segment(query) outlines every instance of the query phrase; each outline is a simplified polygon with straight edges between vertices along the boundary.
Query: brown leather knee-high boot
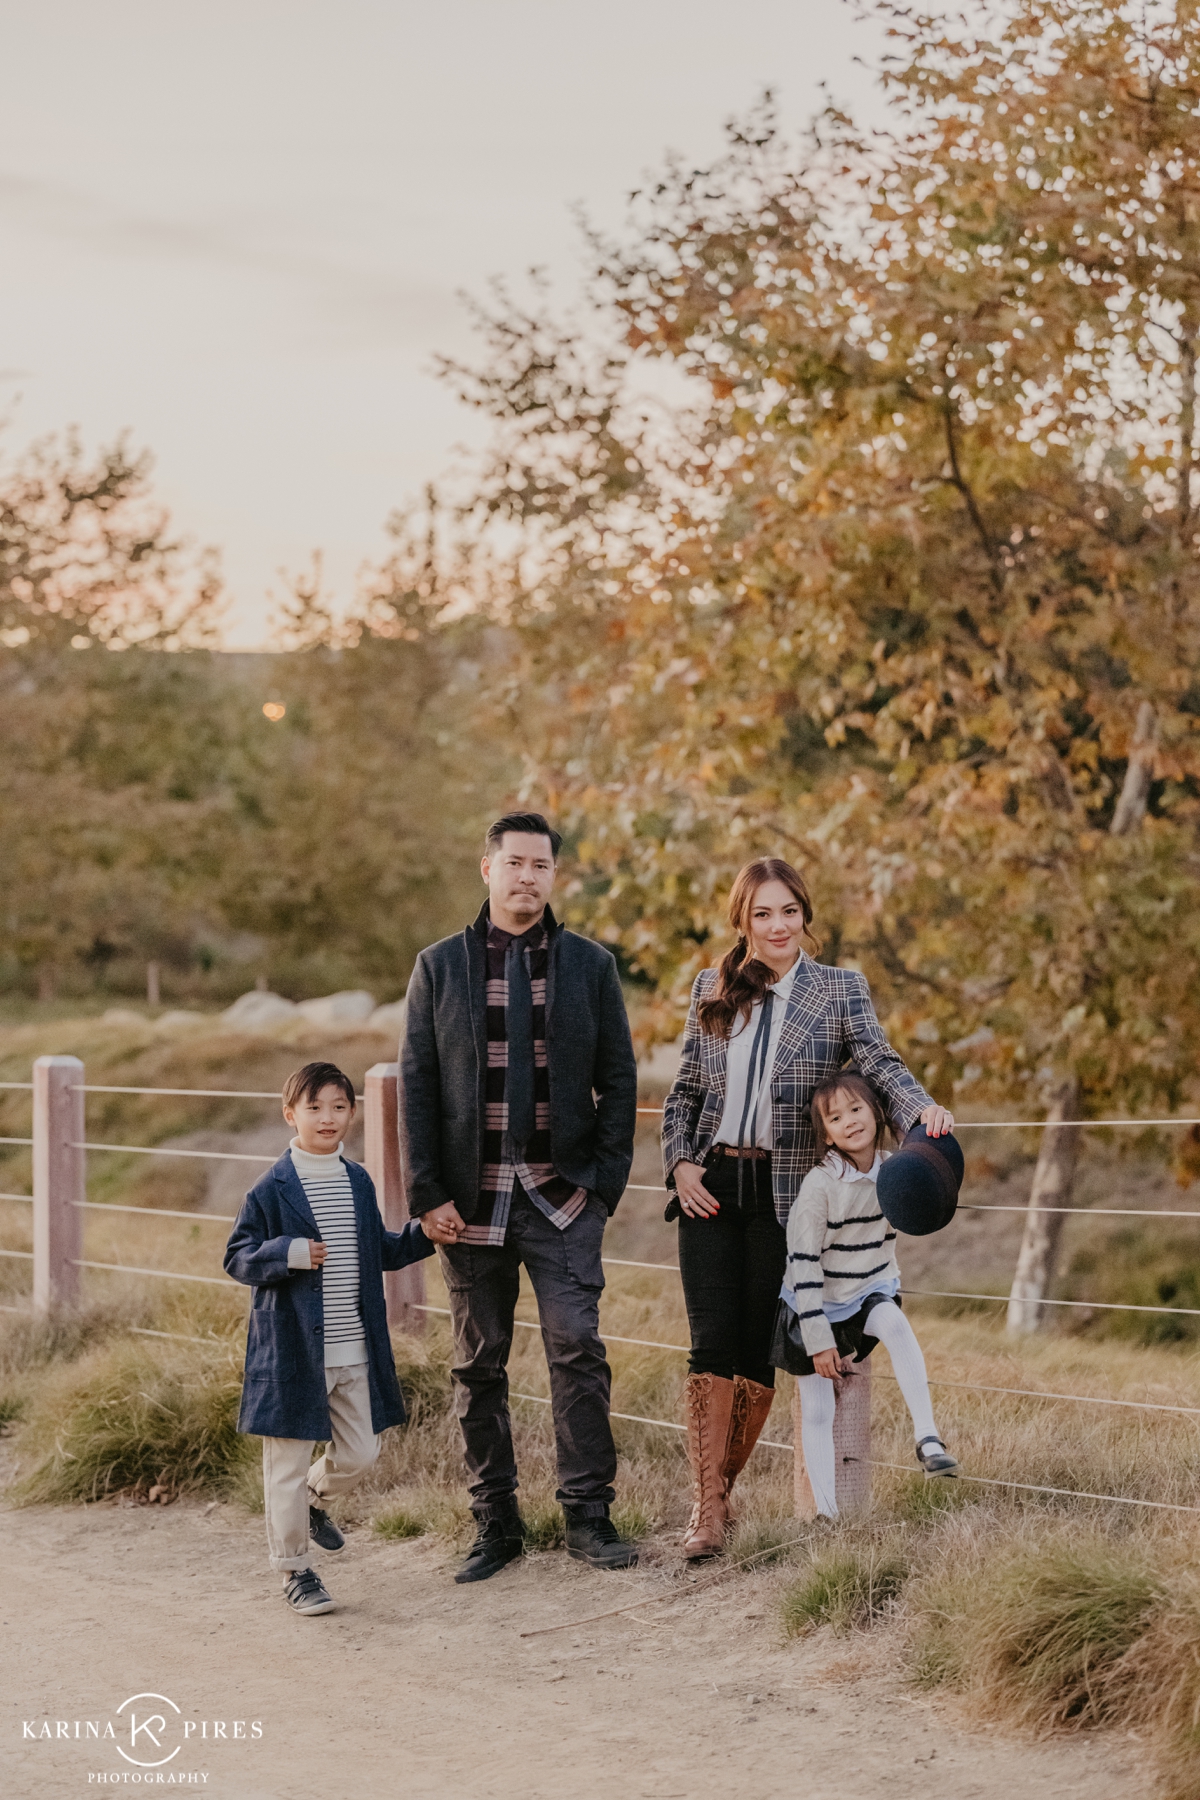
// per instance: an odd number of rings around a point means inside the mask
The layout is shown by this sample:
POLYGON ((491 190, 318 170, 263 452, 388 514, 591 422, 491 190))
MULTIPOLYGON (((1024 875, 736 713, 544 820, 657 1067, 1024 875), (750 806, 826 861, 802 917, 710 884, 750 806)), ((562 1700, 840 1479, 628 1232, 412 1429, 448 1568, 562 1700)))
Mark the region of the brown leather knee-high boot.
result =
POLYGON ((734 1394, 734 1381, 709 1374, 689 1375, 685 1387, 689 1455, 693 1474, 694 1505, 684 1541, 684 1555, 691 1560, 719 1554, 724 1548, 727 1521, 726 1490, 723 1469, 728 1450, 734 1394))
POLYGON ((731 1428, 722 1472, 725 1484, 727 1516, 731 1524, 734 1516, 728 1498, 737 1477, 745 1465, 767 1421, 774 1397, 774 1389, 739 1375, 734 1378, 734 1392, 731 1428))

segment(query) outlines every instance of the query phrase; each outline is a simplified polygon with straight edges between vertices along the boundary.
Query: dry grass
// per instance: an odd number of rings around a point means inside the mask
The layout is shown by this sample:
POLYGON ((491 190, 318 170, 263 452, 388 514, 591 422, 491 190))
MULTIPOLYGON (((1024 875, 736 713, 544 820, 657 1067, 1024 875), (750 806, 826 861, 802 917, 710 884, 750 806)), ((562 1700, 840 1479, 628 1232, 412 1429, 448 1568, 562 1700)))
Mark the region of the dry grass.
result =
POLYGON ((117 1342, 86 1353, 75 1363, 43 1379, 19 1443, 24 1466, 12 1497, 21 1502, 96 1500, 118 1492, 143 1492, 156 1485, 173 1494, 201 1491, 227 1492, 255 1451, 251 1441, 236 1434, 236 1419, 241 1387, 239 1365, 226 1347, 198 1350, 117 1342))
POLYGON ((1195 1800, 1200 1791, 1200 1587, 1192 1567, 1192 1528, 1103 1530, 1068 1519, 1032 1522, 993 1519, 957 1520, 954 1528, 921 1547, 921 1570, 907 1585, 903 1626, 916 1678, 923 1686, 955 1692, 977 1718, 1021 1724, 1038 1732, 1105 1726, 1134 1731, 1147 1748, 1168 1800, 1195 1800))
MULTIPOLYGON (((729 1553, 771 1563, 783 1636, 829 1631, 861 1645, 868 1630, 896 1668, 982 1717, 1036 1729, 1135 1728, 1157 1764, 1168 1800, 1200 1800, 1200 1578, 1191 1571, 1195 1517, 921 1478, 912 1459, 911 1432, 882 1353, 877 1357, 875 1455, 901 1468, 877 1470, 871 1513, 804 1535, 791 1517, 791 1457, 760 1450, 739 1482, 739 1522, 729 1553)), ((13 1319, 0 1324, 0 1413, 17 1432, 19 1501, 94 1498, 159 1482, 261 1504, 257 1443, 234 1432, 243 1303, 200 1289, 161 1297, 158 1313, 103 1307, 54 1326, 13 1319), (184 1344, 130 1335, 152 1317, 153 1327, 206 1341, 184 1344)), ((940 1422, 968 1474, 1081 1490, 1200 1504, 1200 1456, 1193 1417, 1084 1406, 934 1385, 940 1422)), ((1200 1406, 1200 1370, 1192 1350, 1048 1336, 1012 1346, 994 1320, 917 1317, 932 1376, 951 1382, 1200 1406)), ((412 1421, 386 1435, 380 1461, 364 1486, 340 1505, 341 1516, 392 1538, 432 1533, 461 1546, 471 1533, 457 1422, 451 1410, 449 1325, 435 1316, 423 1336, 394 1341, 412 1421)), ((646 1561, 672 1566, 690 1498, 682 1434, 619 1422, 618 1523, 644 1541, 646 1561)), ((553 1549, 561 1540, 549 1407, 513 1399, 523 1508, 532 1548, 553 1549)), ((677 1284, 650 1271, 615 1270, 604 1308, 608 1333, 681 1341, 685 1330, 677 1284)), ((670 1353, 613 1345, 615 1408, 678 1419, 683 1364, 670 1353)), ((545 1394, 547 1377, 538 1333, 520 1333, 510 1367, 516 1393, 545 1394)), ((790 1384, 783 1382, 768 1435, 788 1439, 790 1384)), ((430 1304, 445 1304, 431 1267, 430 1304)))
MULTIPOLYGON (((874 1503, 867 1516, 803 1534, 792 1519, 791 1456, 762 1449, 741 1477, 731 1557, 755 1556, 777 1594, 781 1634, 841 1633, 847 1670, 871 1641, 901 1671, 981 1717, 1033 1729, 1134 1728, 1156 1762, 1168 1800, 1200 1800, 1200 1577, 1191 1570, 1197 1516, 974 1484, 965 1477, 1200 1506, 1200 1441, 1196 1417, 974 1390, 1017 1389, 1200 1408, 1200 1356, 1190 1344, 1095 1337, 1096 1323, 1014 1343, 1004 1336, 1001 1308, 938 1312, 914 1302, 912 1316, 927 1354, 939 1423, 964 1467, 961 1482, 925 1482, 916 1470, 909 1422, 881 1351, 875 1358, 875 1457, 874 1503)), ((258 1445, 232 1429, 247 1297, 239 1290, 88 1276, 89 1311, 52 1326, 0 1315, 0 1421, 20 1457, 15 1500, 91 1498, 160 1481, 261 1504, 258 1445), (140 1330, 183 1334, 191 1344, 134 1335, 140 1330)), ((423 1336, 395 1340, 412 1422, 386 1435, 379 1464, 339 1514, 391 1538, 431 1534, 462 1545, 472 1529, 450 1396, 448 1324, 435 1316, 423 1336)), ((220 1033, 177 1046, 90 1020, 56 1042, 0 1044, 0 1072, 21 1079, 34 1049, 78 1049, 93 1079, 268 1087, 296 1057, 291 1046, 222 1043, 220 1033)), ((613 1266, 603 1305, 617 1411, 678 1422, 684 1361, 675 1352, 618 1344, 615 1337, 687 1343, 686 1317, 675 1275, 613 1266)), ((617 1522, 642 1541, 647 1562, 676 1566, 690 1489, 682 1434, 618 1420, 617 1522)), ((1130 1238, 1080 1220, 1091 1248, 1073 1263, 1071 1281, 1092 1298, 1186 1299, 1187 1240, 1130 1238)), ((89 1213, 87 1255, 201 1274, 217 1274, 225 1229, 213 1223, 89 1213)), ((561 1542, 549 1407, 513 1398, 522 1506, 534 1549, 561 1542)), ((257 1122, 262 1113, 193 1109, 151 1115, 149 1101, 113 1099, 112 1109, 89 1112, 89 1131, 124 1142, 257 1122)), ((195 1171, 115 1158, 95 1172, 97 1196, 192 1208, 202 1198, 195 1171)), ((652 1199, 631 1195, 612 1229, 612 1254, 670 1262, 674 1246, 652 1199)), ((514 1394, 545 1396, 549 1388, 538 1332, 519 1329, 510 1366, 514 1394)), ((13 1204, 0 1211, 0 1248, 27 1247, 29 1214, 13 1204)), ((785 1379, 765 1436, 789 1442, 791 1383, 785 1379)), ((0 1302, 28 1286, 28 1264, 0 1258, 0 1302)), ((0 1186, 25 1188, 27 1154, 13 1152, 0 1186)), ((11 1133, 23 1131, 23 1096, 5 1096, 1 1110, 11 1133)), ((914 1279, 914 1285, 994 1287, 995 1267, 985 1278, 914 1279)), ((430 1305, 447 1304, 434 1264, 427 1264, 430 1305)), ((649 1149, 639 1140, 639 1181, 653 1180, 649 1149)), ((536 1318, 525 1287, 519 1315, 536 1318)))

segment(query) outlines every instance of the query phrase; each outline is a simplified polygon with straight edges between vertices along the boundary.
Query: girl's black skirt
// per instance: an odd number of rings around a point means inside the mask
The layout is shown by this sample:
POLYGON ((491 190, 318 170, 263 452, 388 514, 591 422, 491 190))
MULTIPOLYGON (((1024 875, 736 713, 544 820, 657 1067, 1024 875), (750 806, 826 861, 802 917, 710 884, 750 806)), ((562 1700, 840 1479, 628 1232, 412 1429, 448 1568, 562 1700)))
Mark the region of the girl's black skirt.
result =
MULTIPOLYGON (((804 1348, 799 1319, 784 1299, 778 1301, 769 1360, 773 1366, 798 1376, 815 1374, 813 1358, 804 1348)), ((836 1349, 841 1357, 851 1357, 860 1362, 869 1356, 880 1340, 864 1331, 873 1307, 891 1298, 897 1307, 902 1307, 901 1297, 874 1293, 866 1296, 859 1310, 844 1321, 832 1322, 836 1349)))

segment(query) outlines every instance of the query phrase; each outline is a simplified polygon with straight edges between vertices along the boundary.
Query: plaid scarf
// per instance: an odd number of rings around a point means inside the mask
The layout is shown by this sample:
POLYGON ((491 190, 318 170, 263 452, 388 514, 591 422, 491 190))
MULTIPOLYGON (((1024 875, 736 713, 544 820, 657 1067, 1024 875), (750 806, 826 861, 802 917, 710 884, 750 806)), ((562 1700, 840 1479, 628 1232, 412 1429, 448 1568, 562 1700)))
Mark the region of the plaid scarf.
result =
POLYGON ((550 1123, 550 1090, 545 1031, 549 937, 545 925, 540 921, 517 940, 489 921, 487 940, 486 1022, 488 1054, 480 1207, 458 1241, 500 1247, 505 1241, 514 1188, 518 1182, 534 1206, 559 1229, 566 1229, 586 1206, 588 1190, 574 1187, 555 1171, 551 1158, 550 1123), (528 959, 532 1005, 535 1123, 533 1132, 520 1155, 509 1137, 506 1091, 508 1054, 506 952, 514 941, 528 959))

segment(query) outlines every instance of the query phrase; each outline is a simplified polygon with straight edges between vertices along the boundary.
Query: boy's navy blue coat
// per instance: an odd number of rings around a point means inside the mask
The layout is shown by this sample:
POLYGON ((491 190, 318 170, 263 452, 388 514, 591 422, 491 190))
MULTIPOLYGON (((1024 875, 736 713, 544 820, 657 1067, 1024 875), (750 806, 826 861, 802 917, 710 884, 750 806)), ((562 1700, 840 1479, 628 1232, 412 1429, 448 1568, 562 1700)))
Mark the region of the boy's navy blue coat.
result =
MULTIPOLYGON (((322 1281, 320 1270, 289 1270, 287 1260, 290 1241, 301 1236, 320 1242, 320 1233, 292 1159, 287 1151, 247 1195, 227 1245, 223 1267, 234 1279, 253 1287, 239 1431, 266 1436, 328 1441, 331 1429, 325 1382, 322 1281)), ((397 1234, 385 1230, 371 1179, 364 1167, 347 1160, 357 1219, 361 1314, 367 1343, 372 1426, 375 1433, 405 1420, 406 1414, 388 1335, 382 1271, 402 1268, 433 1253, 434 1246, 414 1220, 397 1234)))

